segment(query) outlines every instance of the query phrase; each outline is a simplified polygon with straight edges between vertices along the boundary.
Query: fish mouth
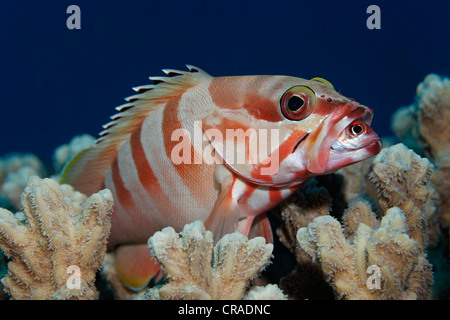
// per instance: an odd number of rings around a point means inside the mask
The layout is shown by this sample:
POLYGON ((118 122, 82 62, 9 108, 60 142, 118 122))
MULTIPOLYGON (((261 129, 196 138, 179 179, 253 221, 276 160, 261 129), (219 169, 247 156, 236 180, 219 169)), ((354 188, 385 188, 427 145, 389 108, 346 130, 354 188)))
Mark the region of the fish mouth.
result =
MULTIPOLYGON (((322 174, 331 170, 336 170, 340 167, 363 160, 359 158, 365 158, 369 157, 365 150, 367 150, 367 144, 375 143, 374 139, 356 139, 352 142, 339 143, 339 139, 345 131, 353 122, 358 121, 363 122, 369 129, 372 118, 372 110, 362 105, 350 103, 344 107, 351 110, 345 110, 336 115, 332 115, 325 120, 318 129, 317 137, 308 150, 308 157, 307 168, 311 173, 318 174, 322 174)), ((377 141, 379 138, 375 134, 377 141)))

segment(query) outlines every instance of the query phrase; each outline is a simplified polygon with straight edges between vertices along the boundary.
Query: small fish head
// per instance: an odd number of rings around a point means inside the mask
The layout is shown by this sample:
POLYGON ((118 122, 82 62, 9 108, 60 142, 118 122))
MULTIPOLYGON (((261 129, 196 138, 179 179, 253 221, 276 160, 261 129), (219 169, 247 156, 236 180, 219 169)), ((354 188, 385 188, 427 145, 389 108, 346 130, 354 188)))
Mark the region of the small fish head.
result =
POLYGON ((370 126, 372 115, 372 110, 368 108, 361 111, 366 115, 356 119, 347 126, 338 136, 331 146, 330 155, 326 166, 325 171, 333 171, 343 167, 369 158, 379 153, 382 147, 381 140, 370 126))

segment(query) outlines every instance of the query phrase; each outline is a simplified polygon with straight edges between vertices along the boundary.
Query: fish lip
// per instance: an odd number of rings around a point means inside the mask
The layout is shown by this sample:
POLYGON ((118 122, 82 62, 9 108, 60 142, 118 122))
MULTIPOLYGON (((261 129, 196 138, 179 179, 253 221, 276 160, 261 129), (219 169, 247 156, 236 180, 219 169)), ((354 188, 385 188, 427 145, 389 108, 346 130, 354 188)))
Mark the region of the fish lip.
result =
POLYGON ((307 133, 301 137, 296 143, 293 147, 291 153, 295 153, 295 152, 303 141, 308 137, 309 133, 307 133))

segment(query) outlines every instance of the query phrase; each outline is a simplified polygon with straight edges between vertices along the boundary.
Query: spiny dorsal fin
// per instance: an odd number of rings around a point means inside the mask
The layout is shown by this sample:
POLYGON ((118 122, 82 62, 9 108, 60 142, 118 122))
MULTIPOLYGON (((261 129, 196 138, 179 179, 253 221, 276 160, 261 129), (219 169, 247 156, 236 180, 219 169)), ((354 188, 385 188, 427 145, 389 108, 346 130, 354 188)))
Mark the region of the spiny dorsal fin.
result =
POLYGON ((133 88, 138 94, 126 98, 126 103, 115 108, 120 112, 110 117, 113 120, 103 126, 104 130, 100 133, 100 137, 96 142, 94 146, 87 150, 83 151, 68 163, 61 176, 61 183, 71 184, 76 189, 88 195, 98 191, 102 186, 106 172, 116 156, 121 146, 132 132, 140 125, 151 112, 162 107, 172 98, 181 94, 188 89, 211 77, 205 71, 187 64, 189 71, 183 71, 167 69, 162 70, 168 77, 149 77, 155 83, 148 85, 139 86, 133 88))

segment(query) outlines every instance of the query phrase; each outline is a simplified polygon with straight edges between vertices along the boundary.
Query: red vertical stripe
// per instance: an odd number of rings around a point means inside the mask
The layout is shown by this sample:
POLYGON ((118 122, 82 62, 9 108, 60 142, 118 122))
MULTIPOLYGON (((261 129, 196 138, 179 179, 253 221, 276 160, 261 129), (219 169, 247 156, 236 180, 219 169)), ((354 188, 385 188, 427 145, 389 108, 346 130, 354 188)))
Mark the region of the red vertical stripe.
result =
MULTIPOLYGON (((196 164, 194 161, 195 153, 197 152, 194 148, 191 141, 191 160, 189 164, 182 163, 178 165, 172 164, 183 181, 182 182, 189 190, 191 195, 193 195, 198 202, 204 204, 208 200, 205 196, 205 191, 203 186, 205 185, 205 178, 214 176, 214 166, 204 164, 196 164)), ((163 114, 162 132, 166 154, 169 159, 171 158, 172 149, 180 142, 171 140, 172 134, 176 129, 183 129, 182 124, 178 118, 181 96, 180 96, 169 101, 165 107, 163 114)), ((196 156, 201 157, 201 154, 196 156)))
POLYGON ((127 210, 129 209, 134 211, 135 207, 134 202, 132 196, 130 192, 125 186, 124 182, 121 176, 118 161, 118 157, 117 155, 112 164, 112 178, 113 182, 120 205, 127 210))
POLYGON ((141 137, 142 129, 142 124, 132 134, 130 140, 130 145, 133 159, 139 179, 142 185, 146 190, 148 194, 154 201, 157 210, 162 213, 167 212, 177 212, 177 208, 172 205, 171 199, 167 197, 167 196, 161 187, 157 178, 149 163, 142 145, 141 137))

